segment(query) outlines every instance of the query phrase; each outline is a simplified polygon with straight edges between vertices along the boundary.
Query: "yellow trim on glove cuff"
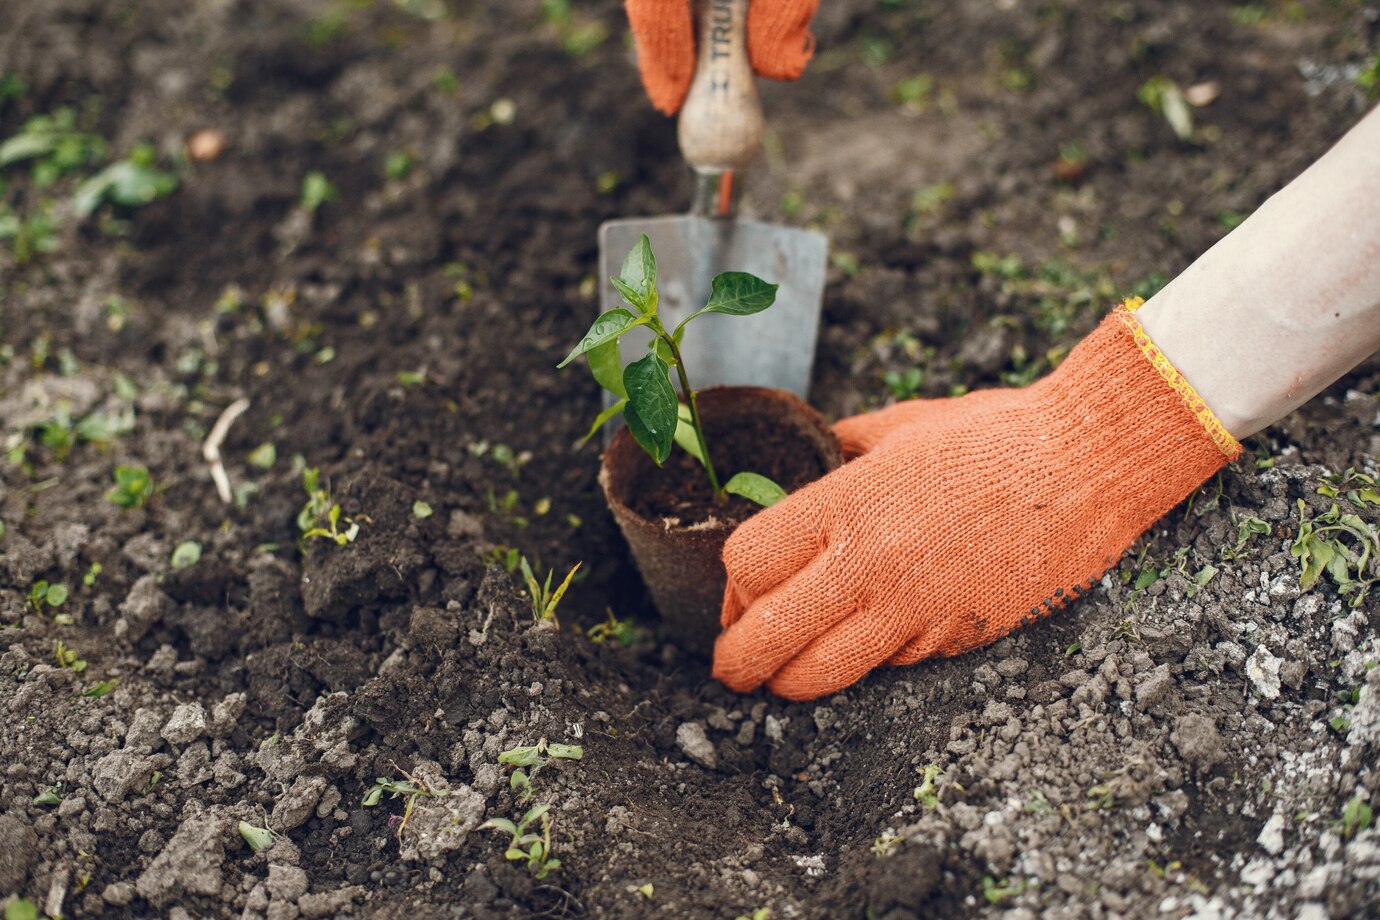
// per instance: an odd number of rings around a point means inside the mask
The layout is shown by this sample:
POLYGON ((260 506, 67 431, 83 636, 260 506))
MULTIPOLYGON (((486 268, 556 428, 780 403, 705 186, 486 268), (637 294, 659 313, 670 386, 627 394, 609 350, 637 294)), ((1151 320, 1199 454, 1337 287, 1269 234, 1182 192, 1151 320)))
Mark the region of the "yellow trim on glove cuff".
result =
POLYGON ((1234 460, 1241 452, 1242 446, 1225 428, 1207 404, 1148 336, 1134 313, 1145 301, 1139 297, 1129 297, 1113 311, 1131 333, 1135 342, 1146 358, 1163 379, 1181 398, 1187 407, 1201 424, 1212 441, 1229 460, 1234 460))

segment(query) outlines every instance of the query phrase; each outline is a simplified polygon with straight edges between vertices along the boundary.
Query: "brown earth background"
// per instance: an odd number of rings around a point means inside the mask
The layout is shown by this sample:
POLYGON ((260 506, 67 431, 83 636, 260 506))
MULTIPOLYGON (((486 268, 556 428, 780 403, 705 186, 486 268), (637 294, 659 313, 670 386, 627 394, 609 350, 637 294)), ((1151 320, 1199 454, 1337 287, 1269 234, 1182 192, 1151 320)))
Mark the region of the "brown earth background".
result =
MULTIPOLYGON (((1295 537, 1335 502, 1356 520, 1345 547, 1374 545, 1380 513, 1353 478, 1332 498, 1327 476, 1375 470, 1380 369, 1372 360, 1249 446, 1246 455, 1153 529, 1086 600, 979 653, 876 675, 813 705, 724 691, 701 661, 667 643, 596 488, 597 450, 578 442, 599 404, 586 372, 553 367, 596 313, 596 227, 606 218, 680 211, 689 193, 672 128, 641 96, 619 4, 523 0, 6 0, 0 44, 0 140, 61 109, 107 148, 47 185, 28 159, 0 168, 0 503, 0 891, 62 916, 736 917, 769 908, 773 917, 1365 917, 1380 905, 1380 838, 1367 804, 1380 789, 1380 658, 1371 599, 1353 607, 1331 575, 1302 591, 1295 537), (582 745, 583 760, 549 758, 532 772, 533 803, 550 803, 557 870, 537 880, 480 821, 522 814, 499 753, 541 741, 582 745), (82 221, 69 208, 80 181, 145 142, 179 187, 142 208, 106 203, 82 221), (354 542, 298 541, 307 467, 360 529, 354 542), (514 554, 542 573, 584 565, 554 624, 534 624, 514 554), (220 448, 237 501, 220 502, 202 448, 215 420, 239 397, 249 401, 220 448), (119 465, 147 467, 155 489, 144 507, 124 509, 106 498, 119 465), (215 159, 188 159, 187 139, 208 128, 224 135, 215 159), (632 624, 629 644, 587 636, 608 614, 632 624), (365 801, 380 776, 422 789, 365 801), (237 832, 241 821, 277 836, 256 853, 237 832), (59 606, 31 599, 40 580, 69 589, 59 606), (320 204, 302 195, 311 172, 330 184, 320 204), (200 558, 175 568, 174 549, 191 541, 200 558)), ((1380 16, 1377 3, 972 2, 823 0, 817 60, 798 84, 763 86, 769 135, 745 192, 751 214, 827 231, 833 248, 813 402, 832 419, 903 398, 1030 382, 1051 367, 1123 295, 1155 291, 1329 146, 1372 105, 1380 16), (1137 95, 1163 77, 1200 102, 1184 139, 1137 95)), ((1370 556, 1350 570, 1356 582, 1380 576, 1370 556)))

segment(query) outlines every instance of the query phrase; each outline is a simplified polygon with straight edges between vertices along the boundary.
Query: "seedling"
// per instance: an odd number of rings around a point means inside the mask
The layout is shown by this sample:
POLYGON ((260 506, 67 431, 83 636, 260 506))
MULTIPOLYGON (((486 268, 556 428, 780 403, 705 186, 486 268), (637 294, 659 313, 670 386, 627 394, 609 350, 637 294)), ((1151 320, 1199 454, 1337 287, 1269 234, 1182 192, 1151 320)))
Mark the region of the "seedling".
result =
POLYGON ((527 767, 543 764, 548 757, 581 761, 583 757, 583 747, 579 745, 571 745, 548 742, 541 738, 535 746, 521 746, 502 752, 498 758, 498 763, 518 767, 527 767))
POLYGON ((356 539, 360 528, 359 522, 352 518, 342 518, 341 506, 333 501, 328 490, 320 485, 318 468, 303 469, 303 487, 309 497, 297 517, 297 522, 303 541, 314 539, 328 539, 341 546, 351 543, 356 539), (321 526, 323 515, 326 527, 321 526), (343 519, 344 529, 340 527, 343 519))
POLYGON ((397 782, 390 777, 379 777, 363 798, 362 805, 366 807, 377 806, 386 792, 394 798, 401 796, 406 798, 404 812, 396 831, 396 837, 400 840, 412 816, 418 799, 422 797, 444 796, 449 793, 432 790, 422 782, 399 768, 405 779, 397 782))
POLYGON ((875 839, 871 847, 872 853, 879 858, 889 856, 894 849, 905 841, 904 837, 897 835, 889 829, 875 839))
POLYGON ((238 824, 238 829, 241 836, 250 847, 253 852, 258 852, 272 845, 277 835, 267 827, 258 827, 242 820, 238 824))
POLYGON ((1341 824, 1344 838, 1349 839, 1357 833, 1370 827, 1373 817, 1372 807, 1358 796, 1348 801, 1344 807, 1342 815, 1341 824))
POLYGON ((607 618, 605 622, 596 624, 588 628, 586 634, 593 643, 603 643, 610 640, 616 641, 625 648, 637 641, 637 629, 632 620, 621 620, 616 618, 610 606, 606 611, 607 618))
POLYGON ((174 569, 179 570, 184 569, 196 564, 201 559, 202 551, 200 544, 195 541, 185 541, 178 544, 171 557, 171 564, 174 569))
POLYGON ((250 464, 260 469, 266 470, 271 468, 276 462, 277 454, 275 445, 271 442, 265 442, 251 452, 247 458, 250 464))
POLYGON ((1301 498, 1298 502, 1300 518, 1299 532, 1289 552, 1301 562, 1300 590, 1306 592, 1314 587, 1325 572, 1332 578, 1342 596, 1350 598, 1350 607, 1357 608, 1361 606, 1380 576, 1370 574, 1373 560, 1380 551, 1380 535, 1355 514, 1341 512, 1336 502, 1326 512, 1312 519, 1307 518, 1307 505, 1301 498))
POLYGON ((321 205, 338 199, 339 193, 322 171, 312 170, 305 175, 303 180, 299 205, 308 212, 315 212, 321 205))
POLYGON ((127 510, 144 507, 154 491, 154 484, 146 467, 142 466, 118 465, 114 472, 115 486, 107 492, 106 498, 116 505, 127 510))
POLYGON ((483 555, 483 561, 490 565, 497 564, 502 565, 507 573, 511 574, 517 570, 521 557, 520 551, 515 547, 510 547, 503 545, 495 545, 487 550, 483 555))
POLYGON ((87 572, 83 575, 82 580, 83 585, 87 587, 92 587, 103 571, 103 567, 101 563, 97 562, 92 562, 87 572))
POLYGON ((1224 561, 1229 561, 1246 555, 1245 546, 1256 536, 1265 536, 1270 534, 1271 528, 1268 522, 1256 517, 1250 516, 1238 520, 1238 539, 1233 547, 1222 547, 1221 556, 1224 561))
POLYGON ((982 880, 983 895, 990 905, 998 905, 1007 899, 1021 894, 1025 889, 1025 884, 1021 882, 1013 884, 1006 879, 998 880, 990 876, 984 876, 982 880))
POLYGON ((1374 478, 1362 473, 1358 473, 1352 468, 1348 468, 1345 472, 1323 476, 1325 483, 1316 489, 1319 494, 1335 499, 1345 497, 1352 505, 1363 510, 1369 505, 1380 505, 1380 491, 1377 491, 1374 478))
POLYGON ((54 806, 61 803, 64 790, 64 786, 61 782, 57 784, 48 786, 45 790, 33 798, 33 804, 45 806, 54 806))
POLYGON ((724 272, 713 278, 708 303, 668 332, 658 316, 657 264, 648 237, 644 234, 624 259, 619 276, 610 279, 629 309, 619 308, 603 313, 558 367, 564 367, 580 355, 586 355, 593 377, 619 399, 597 417, 586 437, 590 437, 609 420, 621 414, 632 436, 660 467, 677 443, 703 466, 717 503, 724 503, 731 492, 767 507, 786 495, 782 487, 758 473, 739 472, 722 485, 705 440, 695 392, 690 383, 680 350, 687 324, 707 312, 747 317, 773 305, 778 287, 745 272, 724 272), (627 331, 644 326, 654 335, 646 355, 623 367, 618 343, 627 331), (674 367, 686 403, 679 402, 669 375, 674 367))
POLYGON ((83 672, 87 666, 86 660, 79 657, 79 653, 65 645, 61 639, 56 641, 55 657, 60 667, 79 673, 83 672))
POLYGON ((118 684, 118 679, 109 679, 111 680, 100 681, 82 693, 82 697, 87 698, 100 698, 112 692, 118 684))
POLYGON ((943 773, 943 768, 935 764, 931 764, 921 768, 917 768, 917 773, 922 773, 922 782, 920 786, 916 787, 912 796, 925 807, 935 807, 939 800, 939 791, 935 780, 943 773))
POLYGON ((37 906, 34 902, 24 898, 15 897, 10 900, 5 910, 5 920, 38 920, 42 917, 37 906))
POLYGON ((378 777, 375 783, 368 791, 361 802, 364 807, 372 807, 378 805, 384 793, 390 793, 394 796, 420 794, 426 794, 426 790, 422 786, 403 781, 396 781, 389 777, 378 777))
POLYGON ((32 586, 29 595, 29 601, 36 614, 42 615, 44 607, 55 608, 65 603, 69 595, 68 589, 63 583, 51 584, 45 580, 40 580, 32 586))
POLYGON ((1380 53, 1376 53, 1356 76, 1357 85, 1372 99, 1380 98, 1380 53))
POLYGON ((73 198, 73 209, 80 218, 88 217, 105 201, 119 206, 135 208, 147 205, 160 198, 168 196, 178 187, 177 176, 153 168, 157 155, 151 144, 141 144, 134 147, 128 158, 113 162, 78 186, 73 198))
POLYGON ((525 771, 518 769, 513 771, 510 780, 510 787, 518 804, 525 805, 531 800, 534 791, 531 780, 525 771))
POLYGON ((577 562, 557 588, 553 591, 551 586, 555 570, 549 570, 544 583, 537 581, 525 556, 518 561, 529 595, 534 619, 538 621, 551 620, 559 627, 559 622, 556 617, 556 609, 582 563, 577 562))
POLYGON ((332 504, 327 517, 327 527, 315 527, 310 529, 303 534, 304 539, 327 538, 342 546, 353 542, 359 531, 359 524, 352 519, 344 518, 346 528, 342 531, 339 527, 342 517, 342 512, 339 504, 332 504))
POLYGON ((511 837, 504 855, 507 860, 525 862, 529 873, 537 880, 543 879, 551 872, 559 868, 562 862, 552 855, 550 804, 541 804, 531 808, 517 822, 504 818, 493 818, 483 823, 480 829, 492 829, 502 831, 511 837), (531 830, 532 826, 540 822, 540 831, 531 830))
POLYGON ((916 398, 924 381, 924 370, 920 367, 912 367, 904 371, 889 370, 884 373, 883 382, 894 397, 898 400, 903 401, 916 398))
POLYGON ((1155 76, 1146 81, 1137 92, 1138 99, 1158 115, 1164 118, 1178 139, 1182 141, 1189 140, 1193 132, 1193 119, 1190 105, 1183 92, 1173 80, 1163 76, 1155 76))

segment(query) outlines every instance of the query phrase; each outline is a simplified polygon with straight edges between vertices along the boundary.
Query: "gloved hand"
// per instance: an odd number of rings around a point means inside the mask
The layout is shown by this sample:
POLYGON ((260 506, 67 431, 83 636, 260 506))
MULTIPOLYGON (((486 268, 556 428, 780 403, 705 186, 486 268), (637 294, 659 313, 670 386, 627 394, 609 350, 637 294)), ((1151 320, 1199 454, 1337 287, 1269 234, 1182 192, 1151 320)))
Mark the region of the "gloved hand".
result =
MULTIPOLYGON (((657 109, 669 116, 679 110, 688 91, 695 68, 695 49, 692 5, 691 0, 626 0, 626 8, 635 40, 640 73, 648 96, 657 109)), ((793 80, 800 76, 814 51, 814 38, 807 29, 820 0, 751 0, 748 10, 747 35, 748 50, 754 70, 764 77, 781 80, 793 80)))
POLYGON ((729 577, 714 658, 714 676, 735 691, 747 692, 764 683, 779 695, 802 701, 837 692, 881 664, 907 665, 929 657, 954 655, 983 646, 1069 602, 1101 576, 1145 530, 1240 452, 1240 446, 1144 333, 1131 310, 1121 306, 1073 350, 1058 369, 1028 388, 981 391, 953 399, 909 402, 842 421, 836 427, 851 462, 743 523, 723 551, 729 577))

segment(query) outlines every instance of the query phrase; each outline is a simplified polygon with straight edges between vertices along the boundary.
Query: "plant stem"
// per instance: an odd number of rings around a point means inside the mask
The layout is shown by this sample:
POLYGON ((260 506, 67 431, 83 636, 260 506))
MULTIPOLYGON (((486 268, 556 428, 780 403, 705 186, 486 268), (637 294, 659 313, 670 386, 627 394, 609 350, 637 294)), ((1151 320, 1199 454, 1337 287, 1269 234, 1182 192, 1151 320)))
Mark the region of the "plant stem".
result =
POLYGON ((686 397, 690 411, 692 427, 695 433, 704 466, 712 487, 716 503, 723 504, 726 499, 726 494, 720 486, 705 440, 695 394, 689 383, 682 358, 673 336, 667 334, 658 322, 658 334, 667 344, 675 363, 682 390, 686 397))

